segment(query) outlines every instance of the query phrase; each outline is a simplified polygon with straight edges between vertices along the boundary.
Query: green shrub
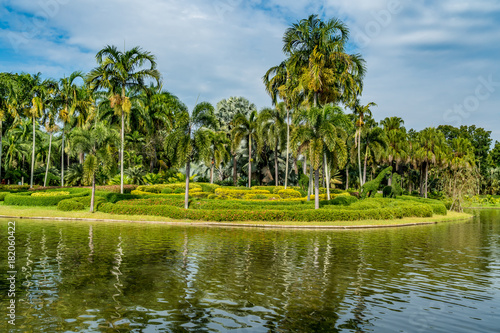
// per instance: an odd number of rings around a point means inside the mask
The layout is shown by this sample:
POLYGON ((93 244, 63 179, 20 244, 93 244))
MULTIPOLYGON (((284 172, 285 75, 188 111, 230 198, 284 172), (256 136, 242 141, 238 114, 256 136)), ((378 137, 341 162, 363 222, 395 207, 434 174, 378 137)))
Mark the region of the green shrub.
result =
POLYGON ((35 192, 30 195, 33 197, 42 197, 59 196, 65 196, 70 195, 70 192, 68 191, 49 191, 45 192, 35 192))
MULTIPOLYGON (((162 190, 167 188, 172 190, 174 193, 183 193, 185 190, 185 183, 173 183, 171 184, 146 185, 139 186, 138 185, 137 190, 144 192, 155 193, 160 194, 158 193, 162 193, 162 190), (183 191, 179 192, 179 189, 183 191)), ((189 189, 191 190, 195 188, 199 188, 202 189, 200 185, 194 183, 190 183, 189 185, 189 189)))
POLYGON ((58 204, 62 200, 75 198, 85 196, 89 193, 84 192, 84 193, 66 195, 54 196, 31 196, 31 193, 24 193, 10 194, 5 197, 4 202, 6 205, 29 206, 54 206, 58 204))
POLYGON ((220 188, 221 186, 216 184, 202 183, 195 183, 200 186, 202 190, 202 192, 211 193, 215 193, 215 189, 220 188))
POLYGON ((173 189, 171 188, 165 188, 161 190, 161 193, 164 194, 169 194, 173 193, 173 189))
MULTIPOLYGON (((279 195, 275 194, 265 194, 267 193, 259 194, 250 193, 243 196, 244 201, 245 200, 279 200, 281 199, 279 195)), ((248 192, 253 192, 251 191, 250 191, 248 192)))
POLYGON ((301 197, 301 193, 298 191, 291 189, 283 189, 278 191, 279 196, 284 199, 295 198, 299 198, 301 197))
MULTIPOLYGON (((84 197, 77 198, 71 199, 77 202, 81 203, 85 206, 84 207, 90 208, 91 196, 86 196, 84 197)), ((100 196, 95 196, 94 199, 94 208, 97 209, 99 205, 106 202, 106 200, 104 197, 100 196)))
POLYGON ((71 211, 82 210, 85 208, 84 204, 73 199, 65 199, 60 201, 57 205, 57 209, 63 211, 71 211))
POLYGON ((9 194, 11 193, 9 192, 0 192, 0 201, 4 201, 5 197, 9 194))
POLYGON ((347 196, 342 195, 335 197, 335 198, 328 201, 323 201, 319 204, 322 205, 333 205, 348 206, 358 201, 358 199, 356 197, 352 196, 347 196))
POLYGON ((178 194, 183 193, 185 192, 185 188, 175 188, 173 192, 174 193, 178 194))
POLYGON ((235 190, 224 188, 219 188, 215 190, 215 193, 219 198, 224 199, 240 199, 244 197, 245 195, 254 194, 270 194, 270 192, 266 190, 235 190))

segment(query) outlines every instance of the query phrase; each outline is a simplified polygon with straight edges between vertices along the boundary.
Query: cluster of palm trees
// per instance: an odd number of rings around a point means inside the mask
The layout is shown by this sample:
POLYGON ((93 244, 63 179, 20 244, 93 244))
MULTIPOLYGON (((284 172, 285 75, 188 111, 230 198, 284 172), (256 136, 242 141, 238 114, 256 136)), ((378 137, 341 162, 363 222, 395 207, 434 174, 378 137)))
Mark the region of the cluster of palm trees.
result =
POLYGON ((76 72, 60 80, 42 79, 41 75, 1 73, 0 78, 0 164, 0 179, 14 182, 28 177, 24 170, 29 170, 29 184, 60 185, 119 183, 122 193, 125 182, 151 183, 164 181, 183 166, 187 184, 193 171, 208 181, 252 186, 255 182, 288 186, 289 182, 307 184, 309 194, 315 193, 315 205, 319 208, 319 185, 323 183, 329 195, 330 185, 342 181, 346 187, 359 188, 382 167, 389 165, 403 176, 403 184, 410 192, 418 186, 422 196, 427 196, 430 173, 434 181, 442 169, 475 168, 474 152, 469 142, 447 141, 438 129, 429 128, 420 132, 406 131, 400 117, 385 118, 378 124, 372 116, 373 103, 362 105, 359 99, 363 89, 365 62, 359 54, 348 54, 345 49, 350 30, 339 20, 324 21, 313 15, 289 27, 283 37, 285 60, 265 73, 262 80, 274 106, 260 111, 244 97, 233 97, 220 101, 215 107, 207 102, 197 103, 191 112, 175 95, 163 90, 154 55, 137 47, 122 51, 113 46, 107 46, 96 54, 97 66, 87 74, 76 72), (36 177, 43 173, 43 181, 36 177))

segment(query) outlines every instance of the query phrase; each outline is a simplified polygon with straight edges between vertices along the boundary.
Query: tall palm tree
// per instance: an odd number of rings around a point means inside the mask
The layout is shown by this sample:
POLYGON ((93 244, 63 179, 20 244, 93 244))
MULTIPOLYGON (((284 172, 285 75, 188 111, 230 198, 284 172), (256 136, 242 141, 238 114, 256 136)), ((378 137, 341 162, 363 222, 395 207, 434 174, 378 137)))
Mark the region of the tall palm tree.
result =
POLYGON ((339 168, 343 166, 347 158, 347 151, 344 142, 339 135, 339 126, 331 119, 336 117, 335 113, 338 113, 338 108, 327 106, 323 108, 314 107, 307 109, 303 109, 298 115, 296 121, 298 125, 292 135, 292 146, 297 147, 297 155, 303 152, 307 152, 314 175, 315 201, 315 209, 319 209, 319 170, 322 165, 325 149, 331 152, 337 151, 339 168))
MULTIPOLYGON (((393 171, 397 172, 401 163, 405 163, 409 160, 408 147, 408 143, 406 130, 404 126, 404 122, 402 118, 398 117, 388 117, 381 121, 381 125, 383 125, 384 131, 387 137, 388 141, 388 148, 385 157, 386 162, 392 166, 394 164, 393 171)), ((391 185, 392 181, 392 172, 389 181, 389 185, 391 185)))
POLYGON ((359 179, 359 185, 363 186, 365 178, 360 175, 362 175, 361 170, 361 133, 365 125, 365 117, 371 117, 372 113, 370 109, 373 106, 378 106, 373 101, 363 106, 357 98, 351 105, 352 111, 355 117, 357 117, 356 122, 356 133, 354 137, 354 144, 358 149, 358 157, 359 179))
POLYGON ((189 201, 190 163, 200 159, 206 159, 206 156, 210 154, 210 147, 209 132, 203 129, 214 127, 216 123, 213 106, 207 102, 196 104, 191 115, 187 110, 178 115, 173 131, 167 136, 165 144, 166 149, 171 157, 180 165, 185 163, 186 170, 185 209, 188 209, 189 201))
POLYGON ((85 183, 92 185, 92 190, 90 208, 90 212, 94 213, 95 186, 96 184, 96 175, 99 168, 108 169, 112 164, 112 156, 110 153, 111 149, 110 148, 118 143, 118 133, 104 123, 98 123, 88 128, 77 128, 72 138, 73 149, 85 153, 86 155, 83 165, 85 183))
POLYGON ((369 156, 374 162, 381 159, 384 152, 388 146, 387 142, 387 138, 382 128, 378 127, 376 123, 372 118, 367 118, 367 126, 364 127, 361 133, 361 138, 360 145, 363 145, 365 153, 364 160, 364 165, 362 181, 363 185, 366 182, 367 164, 369 156))
POLYGON ((78 78, 83 79, 83 73, 80 71, 74 71, 68 78, 64 77, 59 80, 59 87, 57 95, 55 98, 59 105, 59 118, 62 122, 61 149, 61 186, 64 186, 64 162, 65 136, 66 126, 70 119, 75 109, 77 101, 77 90, 78 88, 74 81, 78 78))
POLYGON ((235 116, 233 121, 234 125, 232 132, 233 132, 233 142, 236 147, 239 146, 243 139, 246 139, 248 146, 248 187, 251 188, 252 168, 252 138, 257 144, 259 140, 258 131, 258 113, 255 109, 247 116, 240 113, 235 116))
MULTIPOLYGON (((272 148, 274 152, 275 184, 277 187, 279 183, 278 151, 282 150, 285 143, 285 136, 287 131, 285 103, 279 103, 275 109, 266 108, 261 111, 258 117, 259 135, 262 139, 261 142, 266 141, 272 148)), ((288 176, 285 172, 285 178, 288 176)))
POLYGON ((123 182, 124 166, 123 161, 124 147, 125 114, 131 111, 131 104, 130 100, 126 95, 126 90, 136 86, 144 87, 144 80, 149 79, 155 79, 159 85, 160 74, 156 67, 156 63, 154 55, 136 46, 130 50, 121 52, 114 46, 108 46, 96 53, 96 58, 98 66, 89 73, 86 80, 90 82, 93 89, 103 88, 107 89, 111 105, 121 117, 121 138, 120 161, 120 175, 121 179, 120 186, 121 192, 123 195, 123 182), (146 63, 150 63, 148 68, 142 68, 146 63))
POLYGON ((420 188, 421 196, 427 198, 428 188, 428 181, 429 165, 441 165, 445 162, 448 148, 446 145, 446 140, 443 133, 435 128, 431 127, 432 128, 427 128, 419 132, 418 139, 418 145, 417 145, 414 157, 416 163, 420 165, 421 173, 421 184, 420 188))
POLYGON ((210 153, 206 155, 205 159, 205 163, 210 167, 210 183, 213 184, 214 180, 214 170, 216 166, 219 169, 222 162, 229 160, 229 155, 228 146, 230 145, 230 141, 227 136, 225 132, 221 131, 211 130, 213 129, 207 129, 210 146, 210 153))
POLYGON ((49 147, 46 165, 46 170, 44 180, 44 187, 48 186, 47 185, 48 171, 49 173, 51 154, 53 133, 59 130, 59 128, 55 123, 57 115, 57 107, 54 99, 49 101, 49 107, 48 112, 44 116, 42 123, 45 123, 45 128, 49 136, 49 147))
POLYGON ((286 30, 283 39, 284 44, 283 51, 289 58, 289 67, 293 69, 294 74, 299 76, 301 88, 307 97, 309 107, 332 102, 339 102, 350 103, 362 90, 362 80, 365 74, 365 62, 359 54, 348 55, 345 50, 349 35, 349 31, 346 25, 338 19, 331 19, 324 22, 315 14, 294 24, 286 30))
POLYGON ((233 165, 233 183, 236 187, 237 181, 237 159, 238 151, 237 153, 238 146, 234 144, 234 131, 233 133, 235 115, 242 114, 247 118, 256 108, 254 104, 249 102, 245 97, 230 97, 230 98, 219 101, 215 110, 215 116, 218 123, 218 128, 226 133, 231 142, 230 153, 232 157, 233 165))

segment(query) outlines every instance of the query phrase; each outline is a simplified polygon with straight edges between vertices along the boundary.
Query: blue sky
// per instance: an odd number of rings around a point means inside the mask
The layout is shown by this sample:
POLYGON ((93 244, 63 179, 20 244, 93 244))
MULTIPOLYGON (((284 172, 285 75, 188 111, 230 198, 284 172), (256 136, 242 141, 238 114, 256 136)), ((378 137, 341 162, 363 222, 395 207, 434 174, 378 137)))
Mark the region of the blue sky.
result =
POLYGON ((385 0, 315 1, 295 0, 217 0, 213 1, 191 0, 88 0, 84 1, 56 0, 0 0, 0 71, 41 73, 47 77, 59 78, 76 70, 88 71, 95 66, 95 53, 107 44, 130 47, 138 45, 156 55, 159 69, 162 73, 165 89, 175 94, 191 108, 198 97, 215 104, 220 100, 232 96, 244 96, 261 108, 271 104, 260 79, 267 69, 283 60, 281 39, 286 28, 291 24, 314 13, 325 19, 336 17, 346 22, 351 30, 350 51, 363 54, 368 68, 362 99, 363 103, 374 102, 379 105, 372 110, 377 121, 389 116, 402 116, 407 128, 421 129, 442 124, 458 126, 475 124, 491 131, 494 140, 500 140, 500 4, 497 0, 447 0, 433 1, 385 0))

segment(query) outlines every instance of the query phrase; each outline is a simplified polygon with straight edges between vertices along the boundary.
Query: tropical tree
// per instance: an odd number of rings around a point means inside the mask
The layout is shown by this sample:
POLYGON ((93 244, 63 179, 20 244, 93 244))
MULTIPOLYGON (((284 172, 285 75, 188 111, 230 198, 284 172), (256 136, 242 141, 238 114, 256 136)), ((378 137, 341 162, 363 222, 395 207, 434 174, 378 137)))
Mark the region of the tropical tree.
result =
POLYGON ((213 184, 214 180, 214 170, 216 167, 220 170, 220 166, 223 161, 227 161, 229 157, 228 147, 231 143, 227 136, 225 132, 208 129, 205 130, 209 131, 208 135, 210 147, 210 153, 206 155, 205 160, 205 164, 210 167, 210 183, 213 184))
POLYGON ((236 187, 237 181, 237 155, 238 146, 233 144, 235 143, 233 130, 234 126, 234 120, 237 114, 242 114, 247 118, 253 111, 257 111, 254 104, 249 102, 245 97, 230 97, 230 98, 222 100, 218 102, 214 113, 217 121, 219 130, 224 131, 232 143, 231 146, 230 152, 233 162, 233 183, 236 187))
POLYGON ((233 143, 235 147, 239 146, 244 138, 247 142, 248 148, 248 187, 251 188, 252 168, 252 138, 257 144, 259 140, 258 131, 258 113, 255 109, 247 116, 241 113, 236 114, 233 121, 234 126, 232 130, 233 134, 233 143))
POLYGON ((432 128, 427 128, 418 133, 418 144, 416 145, 413 158, 415 164, 420 165, 421 177, 420 193, 422 197, 427 198, 428 190, 428 181, 429 165, 442 165, 446 160, 447 149, 445 137, 443 133, 435 128, 431 127, 432 128))
POLYGON ((384 153, 388 149, 387 138, 382 128, 378 127, 376 123, 372 118, 367 118, 367 126, 365 126, 361 132, 361 140, 359 144, 364 146, 364 166, 362 178, 363 185, 366 181, 367 167, 368 159, 371 158, 374 163, 381 160, 384 153))
POLYGON ((83 179, 85 183, 92 185, 91 201, 90 206, 90 212, 94 212, 95 187, 96 183, 96 175, 100 167, 104 170, 109 169, 113 162, 111 151, 111 147, 115 145, 119 142, 118 133, 104 123, 98 123, 88 129, 84 128, 79 128, 75 129, 72 141, 73 149, 85 153, 86 155, 83 165, 83 179))
POLYGON ((87 79, 93 89, 97 89, 102 88, 107 89, 111 106, 121 117, 120 175, 121 179, 120 188, 121 193, 123 194, 123 185, 124 165, 123 161, 124 147, 125 114, 130 112, 131 108, 131 104, 130 100, 126 95, 126 90, 136 86, 144 87, 146 79, 155 79, 159 85, 160 74, 156 67, 155 57, 151 53, 144 51, 139 47, 135 47, 130 50, 122 52, 118 50, 115 46, 108 46, 96 53, 96 58, 98 66, 88 74, 87 79), (148 68, 142 68, 146 63, 150 63, 148 68))
POLYGON ((185 209, 188 209, 189 203, 189 193, 190 167, 191 163, 200 159, 206 159, 210 152, 210 144, 209 131, 204 129, 214 127, 216 123, 213 106, 207 102, 203 102, 195 105, 191 116, 187 110, 178 115, 174 128, 171 133, 167 136, 165 143, 166 149, 173 160, 179 165, 185 164, 186 171, 185 200, 185 209))
MULTIPOLYGON (((387 141, 388 145, 387 150, 385 154, 385 161, 392 166, 394 164, 393 171, 397 172, 401 163, 407 162, 409 158, 408 149, 408 143, 406 130, 404 126, 404 122, 402 118, 398 117, 388 117, 381 121, 381 124, 387 137, 387 141)), ((389 186, 391 185, 392 181, 392 171, 389 180, 389 186)))
POLYGON ((370 109, 373 106, 377 106, 373 101, 365 105, 361 105, 359 99, 356 99, 351 105, 355 118, 357 118, 355 124, 356 130, 354 143, 357 148, 358 156, 358 167, 359 171, 360 187, 364 184, 366 178, 362 177, 361 160, 361 133, 365 125, 365 120, 364 122, 365 117, 371 117, 372 113, 370 109))
POLYGON ((65 136, 66 126, 70 119, 75 109, 77 102, 77 93, 78 87, 75 83, 75 79, 79 78, 83 79, 83 73, 80 71, 74 71, 68 78, 64 77, 59 80, 59 86, 55 99, 58 104, 59 110, 59 118, 62 122, 61 149, 61 186, 64 186, 64 160, 65 140, 65 136))
MULTIPOLYGON (((278 152, 284 148, 287 133, 286 114, 285 103, 279 103, 275 109, 268 108, 262 109, 258 116, 258 130, 261 144, 265 142, 273 149, 274 153, 275 185, 278 187, 279 183, 278 152)), ((285 172, 285 178, 289 175, 285 172)))
POLYGON ((338 161, 338 166, 343 167, 347 158, 347 152, 345 143, 339 135, 340 130, 338 126, 333 120, 339 113, 339 109, 331 106, 327 106, 323 108, 314 107, 301 110, 296 119, 298 125, 292 135, 291 142, 293 147, 298 147, 296 153, 299 154, 306 152, 309 158, 311 167, 314 173, 315 205, 315 209, 319 209, 319 170, 322 165, 325 149, 331 152, 337 151, 338 161))

